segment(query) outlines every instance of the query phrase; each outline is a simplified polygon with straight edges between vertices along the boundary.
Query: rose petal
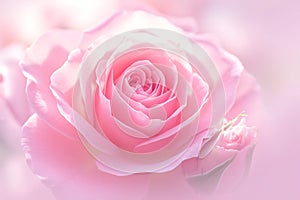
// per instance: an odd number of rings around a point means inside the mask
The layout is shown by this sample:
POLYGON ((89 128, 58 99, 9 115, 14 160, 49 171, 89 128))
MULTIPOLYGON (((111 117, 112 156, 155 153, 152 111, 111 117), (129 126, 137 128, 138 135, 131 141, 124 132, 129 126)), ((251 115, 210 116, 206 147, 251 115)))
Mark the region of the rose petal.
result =
POLYGON ((20 63, 28 80, 27 90, 30 103, 38 114, 50 125, 58 130, 63 134, 69 137, 74 137, 74 128, 67 123, 61 116, 57 108, 55 99, 53 97, 49 88, 50 84, 50 77, 53 72, 63 65, 68 56, 69 52, 78 45, 80 36, 79 32, 57 30, 55 31, 49 32, 40 37, 26 52, 26 55, 20 63))
POLYGON ((62 117, 58 110, 57 106, 57 102, 50 90, 48 88, 46 89, 30 80, 28 80, 28 83, 26 88, 29 101, 30 105, 33 107, 40 117, 44 120, 52 127, 63 135, 70 138, 76 138, 76 131, 74 127, 66 121, 64 117, 62 117))
POLYGON ((224 173, 217 189, 217 192, 220 192, 229 191, 239 186, 245 179, 248 174, 251 165, 253 150, 254 152, 255 145, 251 145, 249 146, 248 146, 242 150, 237 152, 237 154, 234 159, 228 167, 224 173))
POLYGON ((221 178, 223 174, 227 168, 236 156, 236 151, 225 151, 221 148, 214 148, 207 156, 202 159, 198 158, 194 158, 184 161, 182 165, 183 172, 185 175, 189 184, 193 187, 196 192, 206 193, 210 193, 215 191, 218 187, 221 178))
POLYGON ((148 190, 149 180, 149 174, 140 174, 128 176, 116 176, 106 173, 99 171, 98 169, 92 168, 65 182, 61 185, 53 189, 55 195, 58 200, 65 200, 69 199, 76 200, 81 200, 85 199, 92 200, 106 199, 119 200, 138 200, 143 199, 146 194, 148 190))
POLYGON ((0 50, 0 97, 6 100, 7 105, 11 111, 18 123, 22 124, 26 121, 30 114, 30 111, 25 92, 26 79, 23 75, 21 70, 18 64, 19 59, 23 56, 23 49, 18 46, 10 46, 0 50))
POLYGON ((66 61, 70 51, 76 48, 79 43, 79 39, 81 34, 82 33, 74 31, 58 30, 50 31, 43 35, 28 48, 25 55, 20 64, 25 72, 27 77, 37 81, 43 82, 43 78, 44 79, 45 83, 49 83, 49 79, 50 75, 66 61), (45 77, 49 77, 46 80, 45 77))
MULTIPOLYGON (((118 12, 102 23, 95 27, 85 31, 81 43, 81 47, 85 48, 99 39, 98 43, 105 40, 107 36, 110 37, 112 33, 115 35, 125 32, 133 30, 148 28, 156 28, 160 29, 162 27, 169 30, 181 31, 181 29, 177 27, 172 24, 167 20, 165 18, 154 15, 141 11, 137 11, 132 13, 124 11, 122 12, 118 12)), ((92 50, 96 44, 90 46, 92 50)))
POLYGON ((236 96, 237 90, 242 72, 244 71, 244 68, 241 63, 236 57, 229 53, 225 51, 217 44, 204 36, 198 36, 197 41, 205 50, 211 58, 214 63, 220 74, 225 92, 226 107, 226 111, 227 111, 233 106, 236 96))
POLYGON ((182 164, 183 170, 185 174, 186 177, 193 177, 197 176, 210 173, 211 171, 227 162, 229 160, 233 159, 237 152, 233 151, 227 151, 222 148, 217 147, 212 150, 207 156, 201 159, 199 158, 193 158, 186 161, 182 164))
POLYGON ((33 114, 26 123, 23 128, 22 145, 29 165, 34 173, 40 177, 48 186, 58 185, 67 180, 72 178, 83 171, 88 170, 93 163, 93 161, 86 150, 81 145, 80 141, 71 140, 63 136, 53 129, 48 126, 44 121, 35 114, 33 114))
POLYGON ((107 197, 117 199, 132 199, 138 196, 143 196, 147 189, 148 182, 147 175, 138 175, 123 177, 119 177, 99 171, 96 167, 95 161, 89 155, 80 142, 67 139, 52 129, 36 115, 33 115, 29 120, 24 127, 23 134, 22 144, 30 166, 35 173, 48 185, 51 186, 57 199, 69 199, 80 200, 85 199, 96 200, 100 198, 106 199, 107 197), (117 193, 113 192, 116 190, 120 191, 117 193), (139 192, 137 193, 137 188, 139 192))
POLYGON ((51 85, 63 93, 65 93, 74 87, 75 84, 77 80, 78 75, 80 68, 80 62, 82 57, 82 53, 80 49, 75 49, 70 53, 67 61, 58 69, 51 75, 51 85))
POLYGON ((169 172, 156 174, 152 174, 149 190, 145 196, 145 200, 165 200, 166 198, 167 197, 171 199, 181 200, 183 199, 194 200, 198 199, 195 194, 195 193, 185 179, 180 168, 181 167, 179 167, 169 172))
POLYGON ((248 115, 247 120, 248 124, 250 125, 255 123, 256 126, 258 126, 257 122, 264 118, 264 109, 263 111, 264 106, 262 106, 262 100, 259 96, 260 88, 257 83, 254 77, 249 74, 248 72, 244 71, 242 74, 239 86, 238 86, 235 103, 231 109, 227 114, 226 117, 230 119, 234 118, 242 112, 244 112, 248 115))

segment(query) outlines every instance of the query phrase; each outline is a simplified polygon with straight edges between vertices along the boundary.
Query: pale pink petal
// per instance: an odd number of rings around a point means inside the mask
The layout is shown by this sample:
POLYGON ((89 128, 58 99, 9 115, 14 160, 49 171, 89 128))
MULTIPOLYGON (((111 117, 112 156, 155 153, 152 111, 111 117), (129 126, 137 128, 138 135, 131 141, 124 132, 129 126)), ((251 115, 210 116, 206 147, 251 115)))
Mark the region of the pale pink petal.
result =
POLYGON ((27 49, 25 56, 20 63, 28 78, 38 81, 46 84, 50 82, 50 75, 57 69, 62 66, 67 59, 70 51, 74 49, 78 46, 81 33, 80 32, 63 30, 55 30, 44 34, 27 49), (44 78, 47 77, 47 79, 44 78))
POLYGON ((93 49, 95 45, 90 45, 99 39, 98 43, 105 40, 108 37, 129 31, 138 29, 151 28, 159 28, 164 27, 165 29, 178 31, 182 31, 181 29, 175 26, 168 21, 164 18, 157 15, 153 15, 142 11, 131 12, 121 11, 123 12, 118 12, 97 26, 85 31, 81 43, 81 47, 85 49, 89 46, 93 49))
POLYGON ((68 57, 69 52, 77 46, 79 42, 80 34, 79 32, 57 30, 55 31, 49 32, 40 37, 31 47, 27 49, 25 56, 20 63, 28 80, 27 90, 30 103, 36 112, 51 126, 58 130, 63 134, 69 137, 74 137, 74 133, 75 129, 66 121, 61 116, 56 105, 56 101, 49 88, 50 84, 50 77, 54 71, 63 66, 68 57))
POLYGON ((194 158, 187 160, 182 164, 183 170, 185 174, 186 177, 194 177, 200 175, 206 174, 213 170, 217 167, 224 164, 225 163, 229 160, 233 159, 237 152, 233 151, 227 151, 222 148, 214 148, 207 156, 201 159, 199 158, 194 158))
POLYGON ((241 63, 236 57, 229 53, 223 50, 220 46, 220 45, 209 39, 204 36, 198 36, 197 41, 201 47, 205 48, 204 49, 211 58, 215 65, 215 66, 219 72, 219 74, 221 78, 225 92, 226 110, 227 111, 233 106, 236 96, 237 90, 242 72, 244 71, 244 68, 241 63))
POLYGON ((57 101, 51 92, 50 89, 42 88, 44 87, 35 83, 31 80, 28 80, 28 83, 26 88, 29 101, 30 104, 43 120, 44 120, 52 127, 56 130, 58 131, 65 136, 72 138, 75 138, 77 133, 75 128, 65 120, 65 119, 59 112, 57 106, 57 101))
POLYGON ((17 121, 21 124, 26 121, 30 114, 30 110, 27 99, 25 91, 26 82, 26 78, 23 76, 22 71, 19 66, 18 63, 23 54, 23 48, 19 46, 9 46, 0 50, 0 98, 5 99, 7 105, 17 121))
POLYGON ((103 134, 100 134, 96 128, 85 119, 79 112, 75 110, 63 99, 63 95, 58 91, 53 88, 51 88, 57 100, 57 105, 60 112, 63 117, 71 124, 76 128, 78 134, 80 134, 83 138, 82 142, 83 142, 87 141, 91 147, 96 149, 101 152, 110 153, 115 151, 116 147, 111 144, 111 142, 106 139, 103 134))
POLYGON ((248 174, 251 165, 253 150, 254 152, 255 145, 250 145, 240 151, 238 151, 235 157, 231 163, 227 168, 224 173, 220 181, 219 185, 217 189, 217 192, 221 192, 228 191, 232 190, 236 188, 244 181, 248 174))
POLYGON ((101 93, 100 92, 98 97, 96 94, 95 111, 97 114, 99 123, 103 132, 109 140, 116 144, 118 147, 131 151, 135 148, 135 146, 143 141, 145 141, 145 139, 132 137, 124 133, 120 128, 117 123, 113 118, 109 100, 101 93))
POLYGON ((172 199, 175 200, 181 200, 185 199, 190 200, 196 200, 198 199, 195 193, 186 180, 180 168, 181 167, 179 167, 169 172, 153 174, 151 178, 150 187, 149 186, 149 191, 145 197, 144 200, 166 200, 166 198, 172 199))
POLYGON ((62 184, 67 180, 76 177, 80 173, 87 170, 95 164, 87 152, 79 141, 66 138, 56 131, 48 126, 44 121, 35 114, 33 114, 23 127, 22 142, 23 149, 29 165, 33 172, 41 178, 46 184, 50 186, 62 184))
POLYGON ((65 93, 74 87, 75 84, 77 80, 80 67, 81 57, 82 59, 83 54, 80 49, 76 49, 71 52, 70 53, 67 61, 58 69, 51 75, 51 86, 57 89, 63 93, 65 93))
POLYGON ((139 131, 139 132, 143 132, 147 137, 150 137, 158 133, 162 128, 164 124, 164 121, 160 119, 151 119, 141 111, 138 111, 129 106, 128 102, 124 101, 120 96, 118 91, 114 92, 110 103, 112 115, 116 118, 121 122, 139 131))
POLYGON ((90 169, 65 182, 59 187, 53 188, 55 196, 59 200, 85 200, 83 199, 92 200, 106 199, 117 200, 138 200, 143 199, 146 195, 148 191, 149 187, 149 175, 145 174, 139 174, 127 176, 116 176, 106 173, 102 172, 94 168, 90 169))
POLYGON ((192 187, 195 191, 203 193, 210 193, 214 192, 217 188, 219 184, 221 178, 223 174, 226 169, 230 164, 235 157, 238 152, 232 151, 226 151, 221 148, 214 148, 207 156, 201 159, 199 158, 194 158, 184 161, 182 165, 183 172, 187 179, 187 181, 192 187))
POLYGON ((95 160, 90 157, 89 153, 85 150, 80 142, 67 139, 52 129, 36 115, 33 115, 29 120, 24 127, 23 134, 22 144, 30 166, 34 173, 38 175, 47 185, 51 186, 57 199, 76 199, 81 200, 83 197, 92 200, 96 200, 100 198, 127 199, 132 199, 136 196, 143 196, 147 189, 148 184, 147 175, 137 175, 122 177, 115 176, 99 171, 96 166, 95 160), (116 194, 115 190, 119 191, 116 194))
MULTIPOLYGON (((189 122, 190 123, 195 120, 199 121, 198 117, 201 111, 201 108, 205 105, 206 101, 205 100, 207 96, 208 92, 208 90, 207 85, 202 82, 202 83, 199 88, 202 87, 201 91, 201 95, 200 96, 204 99, 200 102, 198 102, 196 98, 200 98, 199 96, 195 97, 193 93, 193 95, 188 95, 186 106, 181 112, 181 115, 182 119, 180 124, 178 124, 165 132, 157 136, 153 137, 145 142, 141 144, 140 144, 136 147, 140 147, 144 145, 148 145, 152 143, 171 136, 175 134, 178 134, 178 131, 186 126, 189 126, 189 122)), ((184 84, 187 84, 180 75, 178 84, 179 88, 176 91, 176 96, 181 97, 185 96, 184 95, 184 90, 186 93, 185 87, 187 90, 191 89, 189 86, 183 87, 184 84)), ((191 134, 195 135, 198 133, 196 132, 192 133, 191 134)), ((181 103, 182 105, 182 102, 178 102, 181 103)), ((172 115, 171 118, 173 117, 172 115)))
POLYGON ((260 94, 260 88, 256 81, 254 77, 249 74, 248 72, 244 71, 241 76, 240 83, 237 90, 235 103, 226 116, 227 118, 232 119, 234 118, 242 112, 243 112, 247 115, 247 119, 248 125, 252 125, 259 126, 260 124, 259 122, 263 120, 266 115, 265 112, 261 97, 260 98, 259 92, 260 94))

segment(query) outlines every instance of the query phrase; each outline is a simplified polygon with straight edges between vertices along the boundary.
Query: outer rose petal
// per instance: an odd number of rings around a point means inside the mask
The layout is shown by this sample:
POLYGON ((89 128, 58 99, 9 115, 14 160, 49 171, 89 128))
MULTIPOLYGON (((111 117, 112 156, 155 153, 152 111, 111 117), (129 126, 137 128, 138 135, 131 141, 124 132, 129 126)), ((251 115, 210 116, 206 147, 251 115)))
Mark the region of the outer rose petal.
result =
POLYGON ((37 115, 33 114, 25 124, 23 128, 23 132, 22 145, 29 164, 32 169, 34 173, 43 178, 47 184, 52 185, 59 184, 68 179, 72 177, 77 175, 80 171, 88 170, 93 163, 93 161, 86 150, 83 147, 79 141, 75 141, 67 138, 61 135, 56 131, 49 126, 48 126, 46 122, 37 115))
POLYGON ((63 183, 61 186, 54 188, 54 193, 57 199, 58 200, 97 200, 101 199, 106 200, 143 200, 148 190, 148 181, 149 183, 148 175, 142 174, 135 175, 122 177, 116 176, 102 172, 97 169, 92 169, 73 178, 63 183))
POLYGON ((185 200, 183 199, 192 200, 199 200, 196 195, 194 191, 190 186, 186 180, 182 171, 180 167, 177 168, 167 173, 165 173, 155 174, 151 175, 151 179, 150 184, 149 191, 143 200, 164 200, 168 199, 177 200, 185 200))
POLYGON ((244 179, 248 174, 251 165, 253 150, 254 152, 255 145, 250 145, 240 151, 236 151, 236 155, 235 157, 230 164, 226 169, 223 174, 219 183, 218 187, 216 191, 219 192, 227 192, 236 188, 241 184, 244 179))
POLYGON ((172 24, 167 20, 165 18, 154 15, 152 15, 142 11, 131 12, 127 12, 123 11, 124 12, 119 12, 114 15, 99 25, 85 31, 82 38, 80 46, 82 48, 93 47, 93 45, 97 45, 97 41, 99 38, 101 42, 108 37, 129 31, 137 29, 154 28, 162 28, 182 32, 182 30, 172 24), (90 44, 95 43, 92 45, 90 44))
POLYGON ((209 193, 217 191, 222 191, 231 190, 235 188, 242 182, 244 177, 247 175, 251 161, 254 145, 250 145, 240 151, 232 150, 226 150, 217 146, 212 152, 202 159, 197 158, 186 161, 182 166, 187 179, 190 184, 197 192, 201 192, 202 194, 209 193))
POLYGON ((38 175, 47 185, 52 187, 56 196, 61 200, 70 199, 78 200, 87 199, 91 200, 106 199, 140 199, 145 192, 147 184, 147 175, 136 175, 124 177, 119 177, 99 171, 96 166, 96 162, 90 156, 81 143, 78 141, 71 140, 63 136, 49 126, 34 113, 29 119, 23 128, 23 135, 22 144, 30 166, 34 173, 38 175))
POLYGON ((241 63, 236 57, 222 49, 219 44, 211 39, 204 36, 196 36, 196 40, 206 51, 211 58, 214 63, 220 74, 225 92, 226 109, 226 113, 233 105, 236 97, 237 90, 242 72, 244 71, 244 68, 241 63))
POLYGON ((232 151, 225 151, 220 148, 214 148, 206 157, 201 159, 197 158, 190 159, 186 161, 182 164, 183 172, 186 176, 187 180, 195 190, 199 192, 208 193, 214 191, 217 186, 219 182, 220 177, 225 169, 235 156, 236 153, 232 151))
POLYGON ((70 51, 78 45, 80 36, 80 32, 60 31, 53 31, 42 36, 27 50, 24 59, 20 62, 23 69, 28 80, 27 90, 30 103, 40 117, 44 119, 50 125, 64 134, 69 137, 74 137, 75 129, 62 117, 57 108, 56 101, 49 88, 51 74, 58 68, 62 66, 67 59, 70 51))
POLYGON ((22 48, 18 46, 10 46, 0 51, 0 98, 4 99, 7 105, 6 105, 10 110, 19 124, 23 124, 29 116, 30 111, 25 92, 26 79, 22 74, 21 70, 18 65, 18 61, 22 56, 22 48))
POLYGON ((21 130, 19 123, 16 121, 12 113, 10 108, 7 106, 7 102, 1 98, 0 99, 0 111, 1 109, 0 116, 0 161, 1 163, 1 158, 6 155, 5 152, 5 148, 9 147, 13 147, 14 148, 19 149, 19 134, 21 130))
POLYGON ((25 93, 26 79, 22 74, 20 67, 18 66, 18 62, 22 55, 23 48, 20 46, 10 46, 0 50, 0 164, 1 162, 0 171, 0 193, 1 199, 14 199, 32 200, 38 195, 42 195, 45 200, 55 199, 48 188, 40 184, 40 182, 32 173, 26 164, 24 156, 20 144, 21 125, 26 121, 30 113, 30 110, 25 93))
POLYGON ((256 81, 254 77, 248 73, 249 72, 244 71, 241 76, 240 83, 238 86, 237 90, 235 103, 226 116, 228 119, 232 119, 239 114, 244 111, 248 115, 247 120, 250 124, 254 124, 259 127, 259 122, 265 117, 266 113, 262 104, 262 100, 259 95, 260 88, 256 81))
POLYGON ((128 10, 135 10, 139 9, 148 11, 148 12, 156 14, 164 17, 170 20, 174 24, 179 27, 187 31, 197 32, 199 29, 194 17, 191 17, 191 13, 197 15, 201 13, 201 9, 205 7, 201 5, 203 0, 186 0, 188 1, 174 0, 171 1, 167 0, 163 1, 149 0, 142 0, 144 1, 136 0, 131 0, 129 1, 120 1, 119 3, 122 8, 126 8, 128 10))

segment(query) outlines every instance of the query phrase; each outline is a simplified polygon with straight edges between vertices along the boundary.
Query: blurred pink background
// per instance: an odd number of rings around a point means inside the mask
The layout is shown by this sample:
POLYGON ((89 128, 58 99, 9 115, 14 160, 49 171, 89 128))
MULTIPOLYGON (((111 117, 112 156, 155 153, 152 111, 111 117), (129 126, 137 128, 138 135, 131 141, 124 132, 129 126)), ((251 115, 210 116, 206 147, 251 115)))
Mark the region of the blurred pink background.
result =
MULTIPOLYGON (((85 28, 97 23, 114 12, 121 9, 143 9, 169 17, 171 20, 190 17, 194 19, 199 33, 209 33, 219 40, 225 49, 239 57, 246 69, 254 75, 262 88, 262 96, 268 115, 264 116, 249 176, 245 183, 233 193, 221 195, 219 199, 299 199, 300 161, 299 153, 300 129, 298 122, 300 115, 300 46, 300 3, 295 0, 281 1, 277 0, 253 1, 225 0, 188 0, 184 1, 174 0, 145 0, 141 1, 135 0, 128 1, 114 0, 109 1, 83 0, 74 1, 68 0, 61 1, 55 0, 50 1, 26 0, 0 0, 0 107, 1 111, 0 118, 0 199, 44 199, 54 199, 50 191, 32 174, 27 166, 20 145, 20 126, 30 111, 24 111, 23 116, 18 116, 11 110, 4 110, 6 100, 13 101, 7 97, 27 100, 21 93, 11 94, 5 89, 7 65, 14 63, 22 56, 23 49, 29 45, 41 34, 50 28, 85 28), (14 121, 7 119, 8 112, 14 121)), ((22 75, 15 64, 17 72, 12 77, 8 77, 10 81, 22 75)), ((21 90, 22 86, 15 86, 21 90)))

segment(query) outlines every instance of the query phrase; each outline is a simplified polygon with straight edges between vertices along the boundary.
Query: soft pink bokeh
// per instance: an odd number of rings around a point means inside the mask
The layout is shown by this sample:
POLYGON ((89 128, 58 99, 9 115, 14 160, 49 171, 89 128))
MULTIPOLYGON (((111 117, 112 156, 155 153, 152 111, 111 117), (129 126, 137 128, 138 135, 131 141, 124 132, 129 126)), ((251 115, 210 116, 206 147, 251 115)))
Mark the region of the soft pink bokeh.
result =
MULTIPOLYGON (((273 0, 263 1, 241 1, 237 0, 221 1, 193 1, 197 3, 187 2, 186 6, 181 2, 176 6, 171 6, 172 10, 164 3, 160 4, 150 0, 145 2, 147 9, 175 16, 193 16, 200 27, 200 31, 212 33, 218 38, 225 48, 239 57, 245 66, 257 79, 262 87, 262 94, 270 115, 262 121, 266 126, 260 129, 257 147, 256 147, 252 165, 248 179, 234 194, 219 197, 222 199, 226 198, 237 199, 294 199, 299 197, 298 182, 300 178, 299 168, 300 164, 298 153, 300 149, 296 142, 300 139, 298 121, 299 117, 299 86, 300 62, 299 58, 300 46, 299 2, 294 0, 282 1, 273 0)), ((94 16, 85 14, 86 18, 76 14, 81 11, 103 9, 104 5, 97 7, 89 1, 84 1, 87 6, 69 6, 68 3, 58 2, 59 8, 53 6, 56 2, 44 3, 44 1, 29 1, 16 0, 12 1, 0 1, 0 22, 1 26, 0 35, 0 46, 9 45, 16 42, 28 45, 38 36, 49 28, 54 27, 86 27, 98 21, 94 16), (64 13, 70 13, 83 20, 77 23, 64 16, 64 13), (43 9, 38 5, 44 4, 43 9), (67 4, 65 9, 62 4, 67 4), (56 11, 60 9, 62 13, 56 11)), ((28 170, 24 170, 27 178, 23 179, 17 178, 25 191, 27 187, 40 188, 39 184, 30 184, 29 179, 37 180, 28 170)), ((9 160, 18 159, 14 161, 8 161, 2 166, 10 166, 10 163, 21 163, 13 166, 26 166, 19 152, 17 157, 12 152, 9 160)), ((16 140, 20 137, 16 135, 12 138, 8 136, 10 147, 1 145, 1 152, 10 152, 11 148, 15 149, 17 144, 16 140)), ((122 1, 121 6, 132 9, 137 5, 129 1, 122 1)), ((10 178, 5 179, 1 176, 0 190, 8 186, 6 180, 14 180, 10 178)), ((43 192, 38 195, 32 191, 33 196, 47 197, 43 192)), ((106 14, 115 9, 110 4, 109 9, 105 9, 106 14)), ((9 124, 1 121, 1 129, 9 124)), ((11 174, 15 174, 25 168, 21 167, 11 174)))
POLYGON ((78 1, 66 0, 62 1, 58 0, 47 0, 43 1, 39 0, 11 0, 13 1, 0 0, 0 23, 1 29, 0 46, 1 46, 16 42, 28 45, 32 43, 37 37, 49 29, 58 28, 84 28, 96 24, 100 20, 110 15, 118 9, 118 0, 112 0, 108 2, 93 0, 76 0, 78 1))

